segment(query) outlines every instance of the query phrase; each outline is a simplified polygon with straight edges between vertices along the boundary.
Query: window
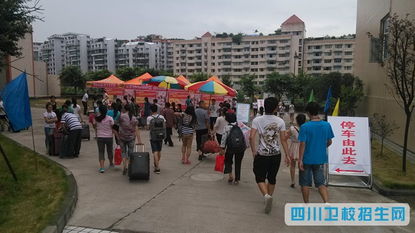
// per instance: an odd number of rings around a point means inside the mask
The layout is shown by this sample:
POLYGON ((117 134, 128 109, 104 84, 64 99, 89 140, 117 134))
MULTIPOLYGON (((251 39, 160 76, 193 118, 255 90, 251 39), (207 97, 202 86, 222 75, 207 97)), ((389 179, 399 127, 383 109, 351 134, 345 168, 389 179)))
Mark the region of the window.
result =
POLYGON ((388 13, 386 16, 381 19, 380 24, 380 38, 382 39, 381 57, 382 60, 385 60, 387 57, 387 49, 388 43, 387 45, 389 30, 389 19, 390 17, 388 13))
POLYGON ((351 51, 347 51, 346 50, 345 55, 352 55, 352 52, 351 51))
POLYGON ((370 40, 370 53, 369 62, 372 63, 380 63, 382 60, 382 52, 381 41, 380 39, 375 37, 371 37, 370 40))
POLYGON ((330 45, 325 45, 325 48, 328 49, 332 48, 332 47, 331 43, 330 45))
POLYGON ((326 59, 325 58, 324 63, 331 63, 332 60, 330 59, 326 59))
POLYGON ((341 44, 337 44, 336 43, 335 48, 342 48, 344 46, 341 44))
POLYGON ((341 63, 342 59, 340 58, 335 58, 334 61, 334 63, 341 63))
POLYGON ((346 46, 345 44, 346 48, 352 48, 352 44, 346 44, 346 46))

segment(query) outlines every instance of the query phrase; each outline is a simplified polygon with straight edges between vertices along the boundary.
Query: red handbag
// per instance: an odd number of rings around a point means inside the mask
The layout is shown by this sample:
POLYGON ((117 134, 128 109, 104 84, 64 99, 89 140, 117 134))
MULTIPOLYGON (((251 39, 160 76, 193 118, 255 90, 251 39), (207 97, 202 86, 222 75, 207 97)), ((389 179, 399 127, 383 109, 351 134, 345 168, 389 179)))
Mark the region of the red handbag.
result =
POLYGON ((218 142, 216 141, 214 137, 209 137, 209 138, 203 145, 202 151, 205 153, 216 153, 220 152, 220 146, 218 142))
POLYGON ((120 146, 117 146, 114 153, 114 164, 116 165, 120 165, 122 161, 122 151, 120 146))
POLYGON ((214 170, 219 172, 223 172, 224 170, 224 164, 225 156, 223 155, 217 155, 216 158, 215 164, 215 168, 214 170))

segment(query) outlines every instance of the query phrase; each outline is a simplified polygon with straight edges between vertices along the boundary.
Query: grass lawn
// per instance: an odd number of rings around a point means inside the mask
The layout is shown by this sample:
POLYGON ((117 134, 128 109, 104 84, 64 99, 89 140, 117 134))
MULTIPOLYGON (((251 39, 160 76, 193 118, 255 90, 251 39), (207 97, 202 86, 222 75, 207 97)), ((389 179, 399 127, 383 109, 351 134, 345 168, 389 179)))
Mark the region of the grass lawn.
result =
POLYGON ((14 169, 18 179, 18 184, 14 181, 1 154, 0 155, 0 232, 5 233, 39 232, 45 228, 59 208, 64 198, 64 195, 68 188, 67 179, 66 181, 64 170, 50 161, 25 148, 21 147, 11 140, 0 134, 0 143, 8 157, 11 164, 14 169), (35 157, 38 157, 38 169, 36 172, 35 163, 35 157))
POLYGON ((379 156, 380 150, 380 143, 374 140, 372 143, 372 154, 373 174, 377 180, 381 182, 384 186, 393 189, 415 189, 415 164, 407 160, 407 168, 406 175, 403 175, 402 170, 402 157, 385 147, 384 148, 383 156, 379 156))

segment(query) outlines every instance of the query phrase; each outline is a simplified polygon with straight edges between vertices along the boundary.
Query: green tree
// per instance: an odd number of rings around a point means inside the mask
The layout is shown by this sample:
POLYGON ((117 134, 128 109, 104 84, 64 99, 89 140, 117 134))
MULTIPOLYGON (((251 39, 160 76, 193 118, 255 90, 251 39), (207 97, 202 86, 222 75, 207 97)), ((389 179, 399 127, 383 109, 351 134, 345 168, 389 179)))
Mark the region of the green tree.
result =
POLYGON ((84 79, 87 81, 95 81, 104 79, 108 77, 112 74, 110 71, 106 70, 99 70, 97 71, 90 71, 84 74, 84 79))
POLYGON ((136 71, 134 68, 130 67, 123 67, 116 70, 116 76, 122 80, 124 81, 129 80, 136 77, 136 71))
POLYGON ((195 82, 204 81, 208 79, 209 78, 209 74, 205 73, 196 73, 191 75, 190 74, 190 78, 189 76, 191 82, 195 82))
POLYGON ((355 114, 355 109, 357 108, 358 104, 362 99, 364 95, 363 90, 363 82, 357 77, 356 77, 351 76, 346 79, 343 80, 343 86, 342 84, 339 98, 340 96, 340 111, 342 115, 349 116, 354 116, 355 114))
POLYGON ((230 87, 232 87, 232 83, 231 78, 229 75, 224 75, 221 79, 224 84, 230 87))
POLYGON ((76 94, 78 88, 84 89, 86 81, 82 74, 82 73, 79 67, 75 66, 66 66, 62 71, 59 77, 63 85, 66 86, 74 87, 76 94))
POLYGON ((231 36, 232 38, 232 43, 238 44, 238 45, 242 42, 243 34, 241 33, 239 33, 231 36))
POLYGON ((371 119, 371 127, 373 132, 380 136, 381 140, 381 150, 379 155, 382 156, 383 154, 384 144, 384 140, 388 137, 392 135, 394 131, 398 129, 398 128, 394 122, 388 122, 385 115, 381 115, 377 113, 374 113, 372 118, 371 119))
POLYGON ((258 89, 254 82, 254 81, 256 77, 255 75, 245 75, 240 79, 239 84, 243 93, 250 98, 250 101, 253 101, 254 96, 258 89))
POLYGON ((279 99, 285 94, 289 93, 293 88, 293 79, 290 75, 286 74, 280 74, 276 72, 272 72, 274 73, 268 74, 266 79, 265 82, 265 91, 266 91, 273 94, 279 99))
MULTIPOLYGON (((39 1, 19 0, 9 0, 5 1, 0 1, 0 58, 3 58, 7 56, 21 56, 21 48, 19 48, 18 43, 19 40, 25 37, 25 34, 32 32, 31 24, 36 20, 42 19, 35 14, 39 13, 42 9, 38 5, 39 1), (31 6, 28 2, 32 2, 31 6)), ((0 69, 2 65, 3 59, 0 59, 0 69)))
POLYGON ((408 19, 408 15, 404 18, 400 18, 396 13, 389 19, 388 38, 384 37, 383 39, 387 45, 385 53, 388 56, 386 60, 386 70, 390 83, 388 84, 397 103, 404 111, 406 116, 404 134, 404 140, 402 166, 403 173, 406 174, 406 162, 408 142, 409 133, 409 129, 411 121, 411 117, 415 107, 415 26, 415 22, 408 19))

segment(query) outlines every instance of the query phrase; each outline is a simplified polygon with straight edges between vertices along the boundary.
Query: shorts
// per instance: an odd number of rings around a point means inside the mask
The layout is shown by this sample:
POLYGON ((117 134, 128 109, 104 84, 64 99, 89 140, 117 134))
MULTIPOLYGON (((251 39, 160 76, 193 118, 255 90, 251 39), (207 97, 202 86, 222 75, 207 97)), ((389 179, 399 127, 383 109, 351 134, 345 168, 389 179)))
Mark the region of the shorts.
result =
POLYGON ((280 166, 281 158, 281 154, 277 154, 277 155, 270 156, 266 156, 256 155, 254 159, 253 166, 253 171, 255 175, 256 183, 264 183, 267 178, 269 184, 275 185, 276 181, 276 176, 278 172, 280 166))
POLYGON ((321 185, 325 185, 324 166, 324 164, 304 164, 303 167, 304 167, 304 171, 300 170, 299 175, 299 185, 302 186, 306 186, 311 187, 312 185, 312 181, 314 180, 315 187, 320 187, 321 185))
POLYGON ((150 140, 151 148, 153 153, 156 152, 161 152, 162 148, 162 140, 150 140))

